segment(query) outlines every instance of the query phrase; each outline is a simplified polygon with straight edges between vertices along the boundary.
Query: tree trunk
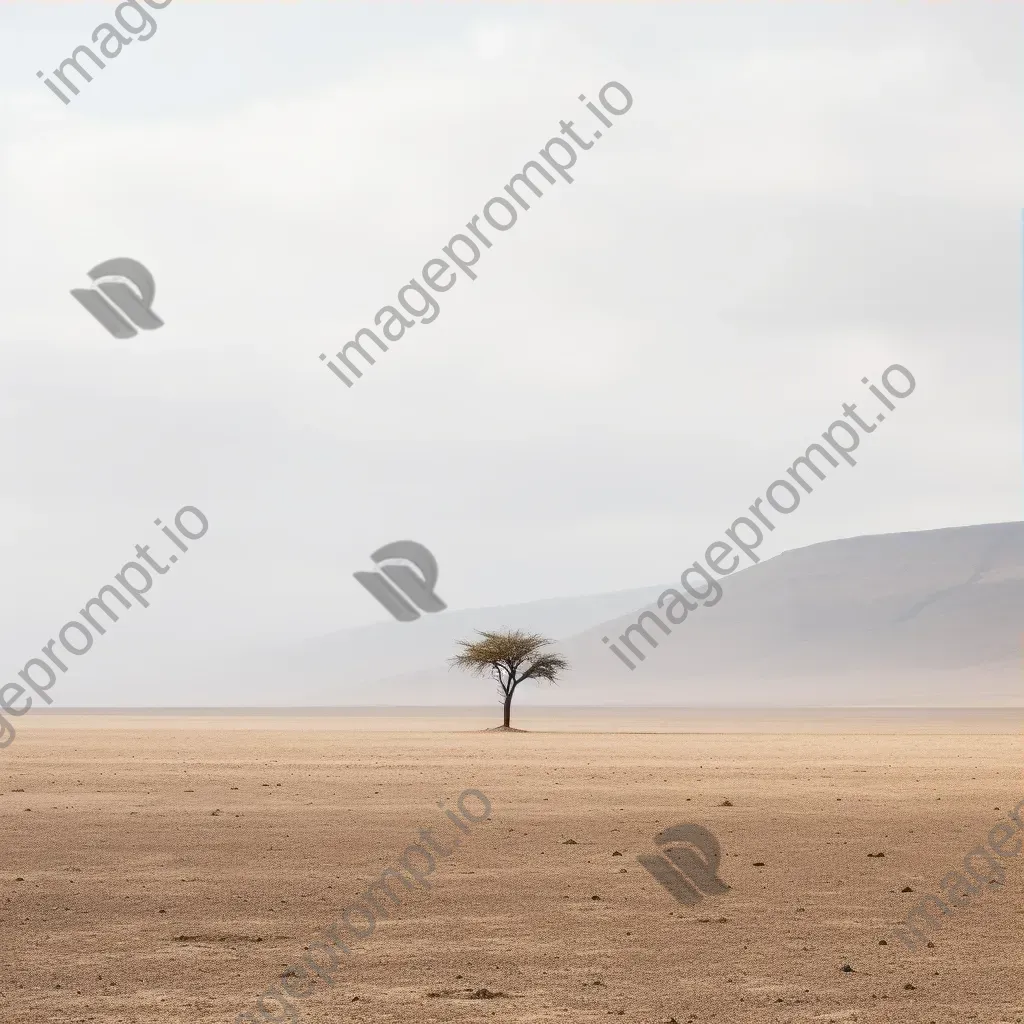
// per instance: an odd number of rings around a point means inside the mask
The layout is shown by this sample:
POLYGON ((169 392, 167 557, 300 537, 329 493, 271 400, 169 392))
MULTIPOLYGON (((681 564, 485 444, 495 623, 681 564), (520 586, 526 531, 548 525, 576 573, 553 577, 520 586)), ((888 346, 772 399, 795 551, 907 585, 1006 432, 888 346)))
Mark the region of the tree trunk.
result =
POLYGON ((510 715, 512 699, 512 692, 510 691, 506 696, 504 703, 504 710, 503 727, 510 728, 510 715))

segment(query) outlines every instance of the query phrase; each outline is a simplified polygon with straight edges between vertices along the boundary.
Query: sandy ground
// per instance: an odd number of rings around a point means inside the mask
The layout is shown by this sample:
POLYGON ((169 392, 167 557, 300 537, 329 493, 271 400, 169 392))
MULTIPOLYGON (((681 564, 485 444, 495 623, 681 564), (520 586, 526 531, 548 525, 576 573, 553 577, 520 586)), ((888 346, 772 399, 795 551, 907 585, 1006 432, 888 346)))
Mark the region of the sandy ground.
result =
MULTIPOLYGON (((256 999, 428 827, 443 845, 460 836, 462 845, 438 861, 429 889, 410 895, 342 960, 333 987, 319 981, 309 998, 288 1004, 295 1019, 317 1024, 347 1021, 658 1022, 1023 1022, 1024 856, 1009 862, 1005 879, 934 929, 931 947, 912 954, 893 939, 895 926, 1023 797, 1021 713, 567 712, 530 708, 512 722, 538 732, 488 735, 496 711, 247 717, 29 716, 20 720, 17 741, 0 756, 0 1021, 33 1024, 64 1022, 231 1022, 256 1009, 256 999), (684 907, 639 865, 637 855, 656 853, 655 832, 678 823, 701 824, 722 842, 720 876, 731 889, 684 907), (461 833, 443 813, 467 787, 481 790, 492 800, 491 816, 461 833)), ((288 1019, 277 1003, 266 1002, 269 1019, 288 1019)))

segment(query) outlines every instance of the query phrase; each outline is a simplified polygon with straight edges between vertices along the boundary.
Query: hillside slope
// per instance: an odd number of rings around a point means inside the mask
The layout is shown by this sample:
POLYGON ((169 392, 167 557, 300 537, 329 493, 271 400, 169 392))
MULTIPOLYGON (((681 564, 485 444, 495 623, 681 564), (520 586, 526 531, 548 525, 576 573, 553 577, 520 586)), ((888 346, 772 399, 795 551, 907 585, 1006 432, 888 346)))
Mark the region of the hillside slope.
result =
MULTIPOLYGON (((604 635, 615 641, 637 617, 638 611, 611 619, 558 643, 574 668, 556 690, 523 689, 520 699, 530 703, 586 704, 591 703, 753 705, 790 704, 844 706, 863 704, 981 706, 1024 704, 1021 640, 1024 633, 1024 523, 1014 522, 836 540, 794 550, 721 580, 723 598, 713 607, 700 607, 665 637, 656 627, 647 629, 659 644, 655 650, 634 633, 630 638, 645 657, 632 672, 601 643, 604 635)), ((478 681, 457 682, 441 667, 385 680, 361 691, 359 702, 433 703, 433 699, 462 703, 492 689, 478 681)))

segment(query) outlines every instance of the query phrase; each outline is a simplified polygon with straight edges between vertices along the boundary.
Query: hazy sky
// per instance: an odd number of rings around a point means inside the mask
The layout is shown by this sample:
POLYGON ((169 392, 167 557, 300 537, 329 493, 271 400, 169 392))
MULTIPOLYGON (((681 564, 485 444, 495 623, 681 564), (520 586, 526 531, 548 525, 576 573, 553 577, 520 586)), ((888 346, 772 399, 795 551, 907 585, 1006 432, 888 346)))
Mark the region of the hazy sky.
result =
POLYGON ((115 3, 33 3, 0 6, 0 273, 1 661, 12 673, 145 543, 161 544, 155 520, 196 504, 211 528, 153 589, 145 628, 175 633, 183 644, 221 632, 261 640, 305 637, 388 617, 352 579, 379 545, 406 537, 428 545, 440 563, 439 595, 454 609, 648 585, 674 578, 829 425, 892 362, 906 365, 918 388, 861 447, 859 466, 838 471, 764 542, 767 554, 840 536, 1021 518, 1021 214, 1024 167, 1020 4, 808 3, 212 3, 177 0, 155 14, 157 34, 129 46, 65 107, 38 81, 112 16, 115 3), (561 118, 592 123, 577 95, 593 98, 609 79, 628 86, 635 103, 549 192, 444 296, 435 322, 414 327, 349 391, 316 358, 349 341, 554 134, 561 118), (133 256, 154 272, 160 329, 122 342, 109 337, 68 294, 97 262, 133 256))

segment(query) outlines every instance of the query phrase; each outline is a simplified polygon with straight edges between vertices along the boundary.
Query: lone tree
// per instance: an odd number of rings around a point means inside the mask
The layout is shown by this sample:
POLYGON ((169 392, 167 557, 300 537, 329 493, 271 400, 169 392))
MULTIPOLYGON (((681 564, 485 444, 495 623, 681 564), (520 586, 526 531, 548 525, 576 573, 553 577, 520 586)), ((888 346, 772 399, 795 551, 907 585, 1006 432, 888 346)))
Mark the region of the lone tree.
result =
POLYGON ((510 728, 510 713, 513 696, 518 685, 528 679, 545 680, 552 683, 557 683, 557 674, 569 668, 568 662, 561 655, 541 651, 554 642, 538 634, 527 633, 519 630, 500 632, 478 631, 479 640, 459 642, 464 651, 448 660, 451 665, 481 676, 488 671, 497 682, 504 709, 503 728, 510 728))

